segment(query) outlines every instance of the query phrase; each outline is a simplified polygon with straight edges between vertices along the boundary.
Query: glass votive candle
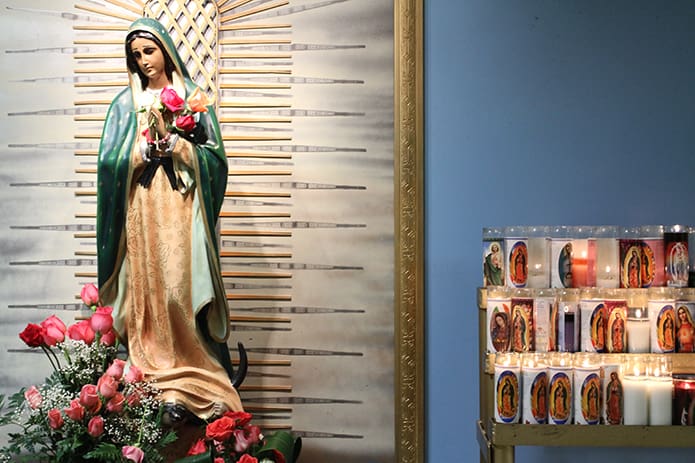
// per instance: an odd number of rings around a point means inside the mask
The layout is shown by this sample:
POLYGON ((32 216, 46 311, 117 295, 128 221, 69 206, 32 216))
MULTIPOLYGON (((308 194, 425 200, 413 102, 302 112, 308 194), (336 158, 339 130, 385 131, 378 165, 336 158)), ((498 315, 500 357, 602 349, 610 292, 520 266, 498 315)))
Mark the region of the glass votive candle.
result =
POLYGON ((505 259, 504 246, 504 240, 502 228, 488 227, 483 228, 482 244, 483 248, 483 286, 501 286, 505 285, 505 276, 504 263, 505 259))
POLYGON ((674 397, 673 402, 672 425, 684 425, 691 426, 695 424, 695 375, 688 375, 679 374, 673 375, 674 397))
POLYGON ((596 271, 596 286, 604 288, 616 288, 620 286, 619 270, 620 266, 619 261, 619 252, 618 231, 616 226, 599 226, 594 228, 593 234, 596 248, 596 271))
POLYGON ((547 352, 556 350, 557 340, 556 328, 557 312, 557 307, 556 290, 552 288, 540 288, 536 289, 532 289, 534 321, 535 336, 535 352, 547 352))
POLYGON ((689 227, 681 225, 672 225, 664 228, 664 254, 665 276, 667 286, 674 287, 685 287, 688 285, 689 261, 688 237, 689 233, 689 227))
POLYGON ((650 353, 650 326, 647 303, 648 298, 647 289, 637 289, 627 289, 626 292, 628 308, 627 315, 627 351, 630 353, 650 353))
POLYGON ((642 249, 642 257, 640 277, 642 287, 661 286, 665 286, 664 253, 664 241, 663 237, 664 229, 663 225, 644 225, 640 227, 640 238, 642 249))
POLYGON ((582 352, 574 354, 573 365, 574 416, 574 424, 592 425, 599 424, 601 412, 601 394, 600 363, 599 354, 582 352))
POLYGON ((601 359, 602 409, 602 423, 609 425, 618 425, 623 424, 623 389, 620 374, 620 369, 625 357, 623 354, 602 354, 601 359))
POLYGON ((548 400, 548 424, 571 424, 573 412, 573 379, 572 354, 555 352, 548 354, 548 372, 549 384, 548 389, 549 393, 548 400))
POLYGON ((494 373, 495 389, 495 406, 494 414, 496 422, 505 423, 518 423, 520 416, 520 362, 519 355, 514 353, 497 353, 495 357, 494 373))
POLYGON ((581 325, 580 332, 580 350, 584 352, 605 352, 606 322, 605 304, 602 295, 602 290, 597 288, 586 288, 581 291, 580 298, 580 321, 581 325))
POLYGON ((622 366, 623 406, 623 423, 626 425, 648 425, 649 397, 649 391, 647 377, 647 366, 648 356, 646 355, 636 354, 627 356, 622 366))
POLYGON ((677 292, 676 301, 676 351, 680 353, 690 353, 695 352, 695 324, 693 320, 695 313, 695 288, 682 288, 677 292))
POLYGON ((603 297, 604 297, 606 324, 606 335, 605 352, 614 353, 622 353, 627 351, 627 331, 626 327, 627 313, 627 299, 624 297, 625 291, 614 289, 602 289, 603 297))
POLYGON ((620 230, 619 235, 620 267, 620 287, 625 288, 638 288, 642 287, 642 281, 641 277, 642 269, 642 246, 640 238, 640 227, 625 227, 620 230))
POLYGON ((534 304, 531 290, 524 288, 512 289, 511 300, 512 329, 511 346, 511 350, 518 353, 535 351, 535 335, 533 305, 534 304))
POLYGON ((572 287, 579 288, 595 286, 596 282, 595 267, 595 244, 593 240, 592 233, 593 227, 585 226, 571 226, 569 230, 572 246, 571 262, 572 280, 572 287))
POLYGON ((550 287, 550 227, 546 226, 532 226, 527 228, 528 244, 528 287, 533 288, 546 288, 550 287))
POLYGON ((511 328, 511 300, 509 288, 502 286, 489 286, 487 289, 487 300, 486 313, 488 330, 487 343, 487 350, 492 353, 499 352, 506 352, 510 350, 511 328))
POLYGON ((506 257, 505 261, 506 285, 513 288, 522 288, 527 286, 528 272, 528 246, 527 227, 517 226, 510 226, 503 229, 506 257))
POLYGON ((675 338, 676 334, 675 329, 676 321, 675 306, 675 297, 673 289, 665 287, 653 287, 648 289, 648 308, 650 323, 650 350, 654 353, 671 353, 675 351, 675 338))
POLYGON ((557 338, 557 350, 561 352, 575 352, 579 350, 580 334, 579 306, 580 296, 580 290, 572 288, 557 289, 558 306, 556 327, 558 331, 557 338))
POLYGON ((649 425, 672 425, 672 420, 673 387, 672 376, 672 369, 671 358, 665 355, 652 355, 649 360, 647 374, 647 380, 649 396, 649 425))
POLYGON ((573 287, 572 280, 572 243, 568 226, 553 226, 550 231, 550 271, 551 287, 556 288, 568 288, 573 287))
POLYGON ((521 354, 521 383, 522 387, 521 394, 522 405, 521 418, 521 422, 527 424, 543 424, 547 423, 547 414, 548 380, 547 365, 545 354, 536 353, 521 354))

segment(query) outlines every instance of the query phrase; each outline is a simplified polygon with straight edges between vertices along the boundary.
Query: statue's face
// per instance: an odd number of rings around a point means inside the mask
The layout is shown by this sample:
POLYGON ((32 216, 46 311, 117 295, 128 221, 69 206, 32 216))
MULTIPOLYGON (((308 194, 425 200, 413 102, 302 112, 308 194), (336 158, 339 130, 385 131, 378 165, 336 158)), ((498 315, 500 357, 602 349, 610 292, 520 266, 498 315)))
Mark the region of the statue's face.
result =
POLYGON ((163 77, 166 81, 165 66, 165 58, 163 52, 154 41, 145 38, 137 37, 131 43, 131 52, 139 68, 148 79, 150 83, 159 82, 163 77))

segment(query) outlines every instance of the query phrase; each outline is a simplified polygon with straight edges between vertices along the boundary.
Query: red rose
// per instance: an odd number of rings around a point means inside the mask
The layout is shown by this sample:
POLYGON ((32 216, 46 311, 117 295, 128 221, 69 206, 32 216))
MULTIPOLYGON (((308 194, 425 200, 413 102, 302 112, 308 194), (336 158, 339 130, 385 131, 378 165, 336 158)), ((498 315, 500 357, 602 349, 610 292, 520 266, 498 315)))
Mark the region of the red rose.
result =
POLYGON ((68 334, 71 339, 80 341, 84 341, 87 345, 91 345, 95 338, 95 334, 90 325, 90 320, 83 320, 72 325, 68 329, 68 334))
POLYGON ((243 426, 250 422, 252 418, 252 414, 244 411, 229 411, 222 415, 234 419, 238 426, 243 426))
POLYGON ((185 101, 177 94, 175 90, 169 87, 165 87, 160 94, 160 99, 167 109, 174 113, 175 113, 181 110, 185 107, 185 101))
POLYGON ((258 459, 248 454, 244 454, 238 461, 238 463, 258 463, 258 459))
POLYGON ((35 324, 30 323, 26 327, 18 336, 30 347, 40 347, 44 342, 44 338, 45 330, 42 326, 35 324))
POLYGON ((233 434, 235 426, 235 420, 224 416, 207 425, 206 430, 206 437, 219 442, 223 442, 229 439, 233 434))
POLYGON ((201 438, 196 441, 187 452, 187 456, 191 456, 196 455, 203 453, 208 450, 207 449, 207 445, 205 443, 204 439, 201 438))
POLYGON ((175 122, 175 126, 179 129, 185 132, 189 132, 194 129, 196 124, 194 119, 192 115, 188 114, 187 115, 183 115, 176 118, 175 122))

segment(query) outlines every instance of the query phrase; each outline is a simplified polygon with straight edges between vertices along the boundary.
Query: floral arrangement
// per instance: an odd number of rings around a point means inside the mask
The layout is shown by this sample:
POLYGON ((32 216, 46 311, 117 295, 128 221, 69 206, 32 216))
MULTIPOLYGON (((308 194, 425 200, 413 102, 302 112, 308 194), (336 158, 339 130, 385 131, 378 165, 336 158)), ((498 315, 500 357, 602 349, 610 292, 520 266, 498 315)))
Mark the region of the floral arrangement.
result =
MULTIPOLYGON (((124 353, 119 353, 118 341, 113 328, 112 308, 99 306, 97 287, 90 283, 81 290, 81 299, 92 311, 91 318, 79 321, 68 327, 59 317, 51 315, 39 324, 29 323, 19 336, 28 347, 43 349, 54 370, 42 385, 26 387, 9 397, 0 394, 0 426, 17 426, 20 432, 10 432, 8 444, 0 450, 0 462, 63 463, 107 462, 163 463, 163 450, 177 439, 176 432, 164 425, 162 419, 164 408, 155 385, 145 380, 143 373, 136 366, 127 364, 124 353)), ((180 463, 295 463, 301 448, 301 440, 282 430, 264 438, 259 427, 251 424, 251 414, 244 412, 228 412, 205 426, 205 437, 196 441, 180 463)))
POLYGON ((83 302, 93 311, 91 317, 67 327, 60 318, 52 315, 39 324, 29 323, 19 336, 30 347, 43 349, 54 369, 43 385, 26 388, 8 398, 0 395, 0 426, 16 425, 21 431, 9 434, 9 442, 5 448, 0 449, 0 461, 15 461, 65 463, 91 461, 114 462, 164 462, 159 451, 176 439, 176 434, 161 425, 162 409, 157 389, 143 378, 143 373, 135 366, 127 366, 125 360, 118 358, 118 342, 112 327, 111 307, 98 307, 98 291, 94 285, 85 285, 81 294, 83 302))
MULTIPOLYGON (((161 112, 167 124, 167 130, 172 133, 177 133, 197 143, 205 143, 207 136, 198 123, 199 119, 199 113, 208 111, 206 107, 213 103, 198 86, 186 101, 171 87, 164 87, 158 95, 146 91, 140 95, 138 112, 145 112, 153 108, 161 112)), ((142 133, 146 138, 148 143, 154 144, 158 143, 156 130, 152 130, 156 123, 156 118, 152 115, 148 122, 148 126, 142 133), (154 133, 155 139, 151 138, 154 133)))
POLYGON ((186 458, 180 459, 175 463, 295 463, 301 450, 301 438, 294 438, 289 432, 279 432, 267 437, 263 436, 259 427, 251 424, 252 415, 246 412, 227 412, 221 417, 208 424, 205 429, 205 437, 195 441, 189 450, 186 458))

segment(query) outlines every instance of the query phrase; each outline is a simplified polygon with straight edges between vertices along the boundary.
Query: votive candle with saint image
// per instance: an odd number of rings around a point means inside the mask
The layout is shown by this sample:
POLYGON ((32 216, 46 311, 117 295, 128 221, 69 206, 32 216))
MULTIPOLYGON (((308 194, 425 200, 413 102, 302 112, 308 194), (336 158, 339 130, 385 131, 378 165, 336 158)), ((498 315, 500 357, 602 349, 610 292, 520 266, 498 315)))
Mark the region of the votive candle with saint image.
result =
POLYGON ((664 257, 666 285, 672 287, 688 287, 689 261, 689 251, 688 246, 689 236, 689 227, 681 225, 672 225, 664 228, 664 257))
POLYGON ((663 225, 644 225, 640 227, 640 236, 642 251, 641 271, 640 272, 641 286, 645 288, 653 286, 665 286, 664 247, 664 229, 663 225))
POLYGON ((518 354, 514 353, 499 353, 495 355, 495 362, 494 366, 495 398, 494 416, 496 421, 500 423, 518 423, 520 418, 520 359, 518 354))
POLYGON ((675 352, 676 342, 676 318, 674 289, 666 287, 653 287, 648 289, 648 309, 650 324, 650 349, 652 353, 670 353, 675 352))
POLYGON ((691 353, 695 352, 695 324, 694 320, 695 316, 695 288, 682 288, 676 291, 676 300, 675 304, 676 316, 676 351, 679 353, 691 353))
POLYGON ((528 279, 528 244, 527 227, 519 226, 510 226, 503 229, 506 256, 505 263, 506 285, 512 288, 523 288, 527 287, 528 279))
POLYGON ((620 369, 625 357, 625 354, 603 354, 600 356, 602 376, 601 380, 602 386, 602 423, 608 425, 619 425, 623 424, 623 389, 620 374, 620 369))
POLYGON ((548 384, 547 361, 545 354, 536 353, 521 354, 521 378, 522 390, 521 394, 522 408, 521 422, 525 424, 543 424, 547 423, 547 417, 548 409, 547 405, 548 391, 548 384))
POLYGON ((581 292, 579 305, 580 309, 580 350, 583 352, 595 352, 600 353, 605 352, 606 346, 606 309, 604 299, 602 293, 604 290, 596 288, 583 288, 581 292))
POLYGON ((573 418, 573 377, 572 354, 556 352, 547 354, 548 362, 548 375, 549 379, 548 394, 548 424, 562 425, 567 424, 572 424, 573 418))
POLYGON ((553 325, 557 331, 557 351, 573 353, 579 351, 580 335, 580 290, 573 288, 565 288, 563 289, 557 289, 557 318, 553 325))
POLYGON ((574 353, 573 374, 574 406, 574 423, 582 425, 595 425, 600 423, 601 413, 601 387, 600 372, 601 370, 599 353, 574 353))
POLYGON ((505 286, 505 258, 503 228, 488 227, 483 228, 482 239, 483 251, 482 255, 483 263, 483 286, 505 286))
POLYGON ((508 352, 510 349, 512 320, 511 311, 511 304, 510 289, 504 286, 490 286, 487 288, 486 307, 486 314, 488 331, 487 342, 487 351, 492 353, 501 352, 508 352))
POLYGON ((550 285, 554 288, 569 288, 573 287, 572 253, 573 251, 569 226, 553 226, 550 231, 550 285))

